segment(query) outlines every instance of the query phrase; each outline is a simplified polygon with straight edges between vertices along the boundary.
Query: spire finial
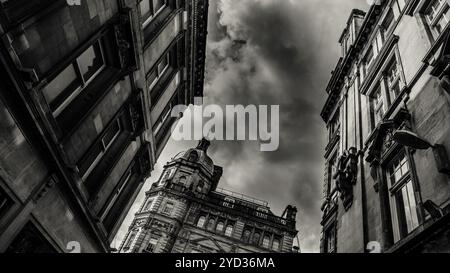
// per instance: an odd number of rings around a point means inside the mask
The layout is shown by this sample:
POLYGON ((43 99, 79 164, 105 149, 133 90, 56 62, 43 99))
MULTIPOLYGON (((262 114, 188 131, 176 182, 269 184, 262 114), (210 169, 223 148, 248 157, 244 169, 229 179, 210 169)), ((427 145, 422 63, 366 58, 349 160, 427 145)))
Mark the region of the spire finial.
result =
POLYGON ((198 143, 197 149, 199 149, 205 152, 206 153, 208 148, 210 145, 210 141, 205 138, 203 138, 199 141, 199 145, 198 143))

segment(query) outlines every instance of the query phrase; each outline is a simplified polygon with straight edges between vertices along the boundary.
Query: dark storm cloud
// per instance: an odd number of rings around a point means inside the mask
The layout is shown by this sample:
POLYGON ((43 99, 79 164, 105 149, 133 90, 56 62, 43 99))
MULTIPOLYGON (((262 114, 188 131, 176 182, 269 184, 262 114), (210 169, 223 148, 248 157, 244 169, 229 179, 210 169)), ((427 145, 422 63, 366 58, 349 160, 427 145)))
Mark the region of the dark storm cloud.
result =
MULTIPOLYGON (((297 205, 299 211, 297 221, 302 252, 318 252, 320 235, 320 217, 321 189, 323 178, 323 150, 325 145, 326 133, 320 115, 321 108, 326 98, 325 87, 337 62, 340 51, 337 42, 352 8, 367 9, 366 0, 210 0, 206 77, 204 93, 206 97, 205 102, 222 105, 230 104, 257 105, 280 105, 280 148, 274 152, 260 152, 259 143, 244 141, 213 141, 209 154, 216 164, 225 168, 219 186, 269 201, 271 207, 274 213, 281 214, 287 204, 297 205)), ((171 139, 159 159, 156 169, 142 191, 117 237, 119 243, 136 210, 142 202, 145 190, 159 177, 163 165, 179 152, 195 145, 194 141, 177 142, 171 139)))
POLYGON ((323 161, 322 157, 326 133, 319 115, 326 94, 324 89, 330 76, 330 72, 338 59, 338 50, 337 40, 351 9, 357 7, 367 8, 364 1, 332 0, 300 0, 296 1, 262 0, 224 0, 211 2, 205 92, 208 103, 229 104, 280 104, 280 146, 277 152, 260 152, 257 144, 249 142, 217 142, 213 145, 211 153, 216 162, 224 167, 224 175, 220 185, 254 196, 268 200, 276 213, 281 213, 288 202, 297 206, 299 210, 298 225, 300 232, 301 246, 304 251, 317 251, 319 244, 321 189, 323 178, 323 161))

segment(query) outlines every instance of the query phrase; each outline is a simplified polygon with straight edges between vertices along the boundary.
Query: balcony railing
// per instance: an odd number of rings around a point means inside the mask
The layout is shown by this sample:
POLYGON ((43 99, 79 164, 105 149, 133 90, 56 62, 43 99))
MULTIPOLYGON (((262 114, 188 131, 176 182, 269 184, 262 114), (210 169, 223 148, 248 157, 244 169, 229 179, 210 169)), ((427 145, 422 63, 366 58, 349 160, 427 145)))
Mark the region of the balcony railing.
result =
MULTIPOLYGON (((187 195, 196 198, 202 199, 209 203, 237 211, 246 215, 249 215, 260 219, 290 228, 295 228, 295 220, 291 220, 277 216, 272 214, 257 210, 258 205, 252 206, 247 202, 239 202, 238 200, 230 206, 230 201, 225 199, 229 196, 222 193, 214 192, 208 195, 203 193, 193 192, 183 185, 170 183, 165 186, 169 189, 176 191, 187 195)), ((154 184, 150 190, 155 190, 158 186, 154 184)), ((268 202, 262 201, 266 204, 268 202)))

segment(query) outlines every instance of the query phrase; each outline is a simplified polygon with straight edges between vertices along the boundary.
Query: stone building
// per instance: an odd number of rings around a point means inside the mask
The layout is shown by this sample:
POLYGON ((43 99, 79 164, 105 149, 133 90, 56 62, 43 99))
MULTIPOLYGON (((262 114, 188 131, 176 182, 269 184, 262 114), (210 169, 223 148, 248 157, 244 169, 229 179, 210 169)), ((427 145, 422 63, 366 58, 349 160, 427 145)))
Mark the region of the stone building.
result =
POLYGON ((276 216, 271 212, 267 202, 217 188, 222 172, 222 168, 214 164, 207 152, 209 141, 202 139, 197 147, 180 153, 165 165, 163 173, 146 194, 146 198, 131 224, 119 250, 122 253, 134 252, 145 253, 216 253, 293 252, 293 241, 297 233, 295 229, 296 207, 288 206, 281 217, 276 216))
POLYGON ((189 104, 195 96, 202 96, 208 1, 204 0, 181 1, 177 0, 6 0, 0 2, 0 67, 2 78, 0 89, 0 252, 110 252, 109 246, 128 210, 149 174, 170 133, 169 127, 176 120, 168 114, 173 104, 189 104))
POLYGON ((444 0, 379 0, 366 11, 353 10, 339 41, 342 48, 342 53, 326 90, 328 97, 321 114, 328 128, 328 144, 325 149, 325 177, 323 186, 322 225, 321 252, 450 252, 450 166, 448 156, 450 148, 450 76, 449 61, 450 45, 449 41, 450 1, 444 0))

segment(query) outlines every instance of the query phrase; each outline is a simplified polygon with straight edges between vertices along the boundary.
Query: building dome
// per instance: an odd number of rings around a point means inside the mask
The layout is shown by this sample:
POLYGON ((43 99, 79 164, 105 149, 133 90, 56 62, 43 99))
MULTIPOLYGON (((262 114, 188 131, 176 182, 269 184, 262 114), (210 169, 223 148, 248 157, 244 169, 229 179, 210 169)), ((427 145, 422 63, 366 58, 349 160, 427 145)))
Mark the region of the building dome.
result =
POLYGON ((214 165, 213 161, 207 154, 207 150, 210 145, 210 141, 203 138, 199 143, 197 147, 195 148, 191 148, 184 152, 178 154, 174 159, 178 159, 181 158, 190 162, 194 162, 199 164, 203 166, 206 170, 212 174, 213 174, 214 170, 214 165))

